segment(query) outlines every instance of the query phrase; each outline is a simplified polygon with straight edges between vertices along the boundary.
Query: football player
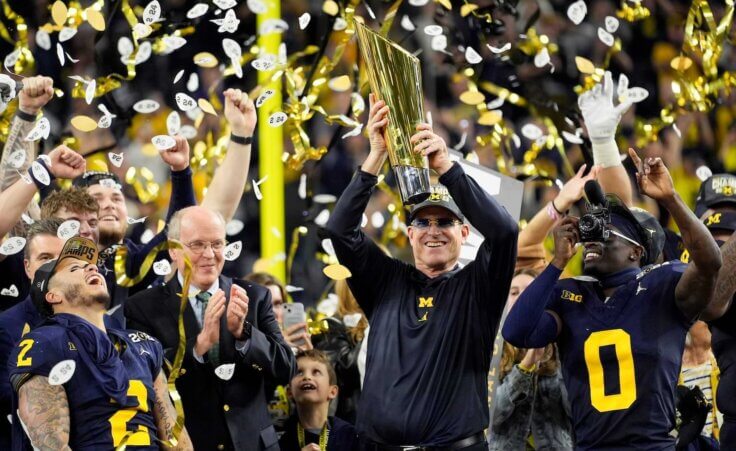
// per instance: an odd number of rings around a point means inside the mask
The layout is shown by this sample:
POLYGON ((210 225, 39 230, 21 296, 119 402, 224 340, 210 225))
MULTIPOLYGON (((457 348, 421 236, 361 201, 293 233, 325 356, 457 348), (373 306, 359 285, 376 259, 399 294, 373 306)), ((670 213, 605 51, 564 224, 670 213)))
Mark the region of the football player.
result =
POLYGON ((14 391, 14 405, 22 424, 14 424, 13 434, 26 432, 33 449, 52 450, 82 450, 115 449, 123 444, 129 449, 160 449, 160 445, 168 449, 193 449, 186 430, 182 430, 177 442, 172 438, 177 416, 168 395, 166 378, 162 371, 162 348, 158 341, 144 333, 106 328, 103 319, 109 296, 104 278, 97 271, 97 245, 87 238, 75 237, 67 240, 58 258, 44 264, 36 271, 31 288, 31 295, 36 308, 48 318, 44 324, 24 335, 10 357, 10 378, 14 391))
MULTIPOLYGON (((723 266, 719 274, 713 301, 701 318, 708 322, 712 333, 711 344, 721 374, 716 395, 716 404, 724 416, 719 438, 722 449, 732 449, 736 447, 736 308, 732 302, 736 288, 736 220, 736 176, 729 174, 716 174, 702 182, 696 202, 696 212, 721 247, 723 258, 723 266)), ((682 261, 690 260, 687 250, 683 255, 682 261)))
POLYGON ((631 159, 637 164, 640 190, 666 208, 677 223, 686 246, 690 251, 691 263, 670 262, 641 269, 648 259, 645 251, 650 247, 650 235, 623 204, 611 201, 609 205, 610 216, 599 237, 584 243, 584 277, 557 280, 573 254, 581 237, 578 218, 567 217, 555 231, 555 256, 552 262, 521 296, 510 312, 503 330, 504 338, 517 347, 538 348, 557 340, 560 352, 565 382, 569 395, 578 449, 673 449, 676 441, 669 434, 675 419, 675 393, 687 331, 709 302, 721 264, 721 255, 717 245, 704 225, 688 208, 676 193, 670 175, 660 158, 648 159, 643 164, 634 151, 630 150, 631 159))

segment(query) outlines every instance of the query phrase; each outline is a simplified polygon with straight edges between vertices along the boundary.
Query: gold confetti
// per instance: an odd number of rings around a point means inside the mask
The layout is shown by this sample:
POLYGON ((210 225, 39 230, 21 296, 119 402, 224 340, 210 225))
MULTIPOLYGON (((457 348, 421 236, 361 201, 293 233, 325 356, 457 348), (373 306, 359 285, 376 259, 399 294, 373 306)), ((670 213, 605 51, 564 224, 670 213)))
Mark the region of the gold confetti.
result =
POLYGON ((104 16, 98 11, 92 8, 88 8, 86 11, 87 20, 90 25, 93 28, 98 31, 104 31, 106 27, 105 20, 104 16))
POLYGON ((199 98, 198 101, 198 105, 200 109, 206 113, 216 116, 217 116, 217 114, 214 108, 211 103, 207 100, 203 98, 199 98))
POLYGON ((688 70, 692 66, 693 62, 691 59, 686 56, 678 56, 673 58, 670 64, 672 69, 683 72, 688 70))
POLYGON ((323 12, 330 16, 336 16, 339 12, 339 7, 337 3, 335 1, 331 0, 327 0, 323 5, 323 9, 322 7, 323 12))
POLYGON ((450 1, 448 0, 434 0, 438 3, 441 4, 444 8, 448 10, 452 10, 452 5, 450 1))
POLYGON ((580 72, 584 74, 593 74, 596 69, 595 65, 589 60, 579 56, 575 56, 575 62, 577 67, 580 72))
POLYGON ((74 128, 83 132, 89 132, 95 130, 97 127, 97 121, 87 116, 83 115, 79 115, 71 119, 71 123, 74 128))
POLYGON ((67 7, 62 0, 57 0, 52 7, 52 17, 54 22, 59 26, 63 26, 65 22, 68 11, 67 7))
POLYGON ((436 2, 445 7, 446 10, 451 11, 452 11, 452 3, 450 3, 450 0, 433 0, 436 2))
POLYGON ((491 111, 487 111, 482 114, 478 119, 478 123, 482 125, 491 126, 495 125, 501 121, 502 117, 498 111, 493 110, 491 111))
POLYGON ((478 8, 478 5, 470 3, 467 3, 462 6, 460 10, 460 13, 462 17, 466 17, 466 16, 474 11, 478 8))
POLYGON ((470 90, 462 93, 459 98, 463 103, 474 106, 482 103, 486 100, 484 94, 478 91, 474 90, 470 90))
POLYGON ((194 56, 193 60, 196 65, 201 67, 208 68, 213 68, 217 66, 218 62, 217 58, 212 54, 208 52, 200 52, 194 56))
POLYGON ((351 87, 351 81, 348 75, 343 75, 331 79, 327 85, 334 91, 339 92, 343 92, 348 91, 351 87))
POLYGON ((323 269, 323 273, 329 278, 333 280, 343 280, 349 278, 352 274, 348 268, 340 264, 332 264, 327 266, 323 269))

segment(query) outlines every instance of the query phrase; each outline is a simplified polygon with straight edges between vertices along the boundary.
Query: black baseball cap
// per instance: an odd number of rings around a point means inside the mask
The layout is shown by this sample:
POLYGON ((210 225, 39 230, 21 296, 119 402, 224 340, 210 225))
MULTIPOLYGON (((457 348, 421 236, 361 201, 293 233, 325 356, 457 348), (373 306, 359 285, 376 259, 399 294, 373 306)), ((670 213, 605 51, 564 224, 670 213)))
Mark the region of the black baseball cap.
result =
MULTIPOLYGON (((638 218, 644 219, 644 215, 639 211, 636 215, 633 209, 629 208, 617 195, 609 193, 606 196, 611 213, 616 214, 622 217, 634 226, 636 237, 631 237, 644 248, 645 254, 642 259, 642 264, 646 265, 656 260, 659 254, 652 255, 652 251, 656 251, 656 245, 652 243, 654 236, 647 228, 644 222, 638 218)), ((664 236, 663 230, 661 235, 664 236)))
POLYGON ((410 222, 415 218, 417 213, 422 210, 429 207, 440 207, 449 211, 462 221, 464 218, 459 208, 452 198, 445 186, 440 184, 431 185, 431 192, 428 198, 422 202, 414 205, 410 210, 409 221, 410 222))
POLYGON ((116 185, 121 185, 120 179, 113 173, 105 171, 88 171, 73 180, 73 186, 82 188, 86 188, 92 185, 99 184, 101 180, 112 180, 116 185))
POLYGON ((736 231, 736 211, 715 211, 703 219, 704 224, 710 231, 717 230, 736 231))
POLYGON ((31 288, 31 297, 34 304, 40 313, 50 316, 53 312, 45 298, 48 291, 48 287, 51 280, 54 275, 59 263, 66 258, 73 258, 85 261, 92 264, 97 265, 98 255, 97 245, 91 240, 78 236, 67 239, 58 258, 47 262, 37 269, 34 276, 31 288))
POLYGON ((647 244, 647 257, 643 263, 646 265, 656 263, 665 246, 666 236, 664 229, 656 218, 646 210, 636 207, 630 207, 629 209, 637 221, 649 236, 649 241, 647 244))
POLYGON ((702 182, 696 200, 695 215, 700 217, 709 209, 721 204, 730 204, 736 207, 736 176, 728 173, 715 174, 702 182))

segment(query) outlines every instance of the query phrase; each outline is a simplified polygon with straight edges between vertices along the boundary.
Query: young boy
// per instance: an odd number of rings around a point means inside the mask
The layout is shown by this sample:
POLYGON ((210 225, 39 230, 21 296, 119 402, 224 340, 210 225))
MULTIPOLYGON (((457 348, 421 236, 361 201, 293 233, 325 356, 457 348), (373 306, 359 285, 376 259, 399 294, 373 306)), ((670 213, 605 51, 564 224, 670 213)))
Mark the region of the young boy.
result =
POLYGON ((358 448, 357 433, 352 425, 336 417, 328 417, 329 403, 338 395, 337 379, 335 371, 326 355, 318 350, 298 351, 296 357, 298 370, 295 377, 291 380, 288 390, 296 404, 297 418, 292 417, 286 426, 286 431, 278 443, 282 451, 352 451, 358 448))

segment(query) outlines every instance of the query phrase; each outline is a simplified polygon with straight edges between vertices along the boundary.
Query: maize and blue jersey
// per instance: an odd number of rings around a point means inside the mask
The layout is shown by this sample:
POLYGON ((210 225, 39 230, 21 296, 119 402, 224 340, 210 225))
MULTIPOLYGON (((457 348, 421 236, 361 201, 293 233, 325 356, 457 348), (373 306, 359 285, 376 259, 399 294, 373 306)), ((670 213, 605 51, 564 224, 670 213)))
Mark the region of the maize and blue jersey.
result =
POLYGON ((687 266, 679 262, 670 262, 646 268, 619 287, 609 299, 604 298, 598 282, 585 277, 560 280, 555 286, 553 295, 546 308, 556 313, 562 320, 562 328, 557 339, 565 382, 571 406, 577 449, 673 449, 675 441, 669 434, 675 424, 675 389, 680 371, 686 335, 693 321, 685 317, 675 303, 675 288, 687 266))
MULTIPOLYGON (((51 321, 27 333, 14 349, 9 361, 9 371, 14 390, 14 407, 17 408, 19 388, 34 375, 48 377, 54 365, 65 360, 74 360, 76 367, 71 378, 63 385, 69 406, 70 422, 70 448, 76 450, 116 449, 124 440, 128 449, 155 450, 159 449, 153 412, 155 398, 154 381, 161 370, 163 355, 161 344, 145 333, 129 330, 107 329, 107 335, 114 345, 117 353, 112 359, 122 359, 122 365, 95 365, 95 356, 79 350, 85 345, 64 327, 51 321), (123 405, 114 400, 103 390, 94 374, 101 371, 122 371, 126 374, 115 374, 120 380, 127 381, 127 399, 123 405)), ((15 449, 28 449, 29 443, 22 444, 20 440, 13 440, 15 449)), ((14 434, 23 434, 20 424, 14 424, 14 434)), ((100 332, 101 340, 106 338, 100 332)))

